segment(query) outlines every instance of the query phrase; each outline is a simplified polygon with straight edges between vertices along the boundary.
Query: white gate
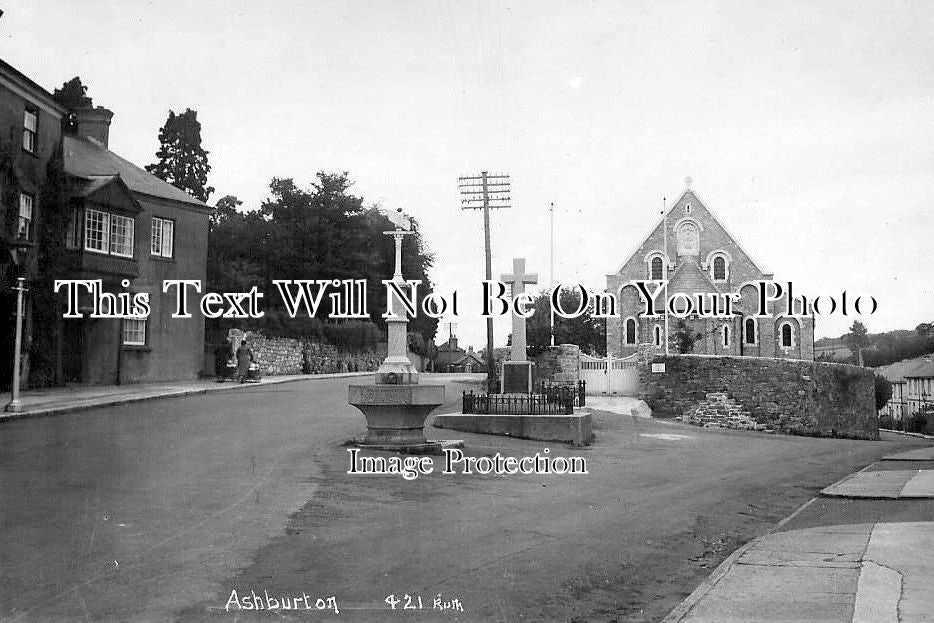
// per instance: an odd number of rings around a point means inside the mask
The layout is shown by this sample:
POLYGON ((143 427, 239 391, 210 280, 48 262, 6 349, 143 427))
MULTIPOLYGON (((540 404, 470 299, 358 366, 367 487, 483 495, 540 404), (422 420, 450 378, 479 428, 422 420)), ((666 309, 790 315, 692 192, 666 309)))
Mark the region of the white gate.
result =
POLYGON ((586 382, 586 394, 612 394, 633 395, 638 392, 638 360, 636 354, 626 358, 615 358, 609 355, 605 358, 596 358, 581 353, 581 362, 580 379, 586 382))

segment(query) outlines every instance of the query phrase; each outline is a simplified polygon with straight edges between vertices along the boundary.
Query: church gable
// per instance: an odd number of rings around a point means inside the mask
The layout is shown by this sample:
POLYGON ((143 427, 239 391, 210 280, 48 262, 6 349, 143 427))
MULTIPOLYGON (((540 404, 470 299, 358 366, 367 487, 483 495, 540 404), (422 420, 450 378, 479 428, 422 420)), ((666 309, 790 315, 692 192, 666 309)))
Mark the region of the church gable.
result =
POLYGON ((692 294, 698 292, 719 292, 721 291, 696 264, 692 262, 687 262, 679 265, 674 274, 670 276, 670 280, 668 286, 668 292, 669 296, 675 293, 680 292, 688 294, 692 294))
POLYGON ((658 269, 664 268, 661 278, 671 279, 679 267, 687 263, 695 264, 721 291, 733 289, 745 281, 769 278, 754 262, 712 214, 692 190, 688 189, 668 211, 666 219, 660 222, 616 274, 611 276, 609 287, 617 287, 632 279, 647 279, 658 278, 658 269))

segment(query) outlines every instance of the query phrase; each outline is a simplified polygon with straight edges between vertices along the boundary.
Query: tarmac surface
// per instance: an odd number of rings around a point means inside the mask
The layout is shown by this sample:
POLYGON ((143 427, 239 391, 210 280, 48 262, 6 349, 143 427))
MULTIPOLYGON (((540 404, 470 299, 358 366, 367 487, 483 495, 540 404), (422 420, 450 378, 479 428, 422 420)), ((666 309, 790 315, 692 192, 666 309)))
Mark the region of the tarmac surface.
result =
MULTIPOLYGON (((737 547, 760 536, 825 486, 887 455, 924 445, 919 439, 889 436, 880 442, 789 437, 691 427, 622 413, 594 412, 596 444, 584 449, 502 437, 463 435, 473 456, 528 456, 539 452, 587 458, 588 475, 444 475, 437 472, 408 481, 399 476, 348 475, 347 441, 363 432, 364 416, 346 403, 349 378, 307 379, 303 382, 223 387, 203 394, 93 408, 0 423, 0 620, 9 621, 269 619, 309 619, 306 612, 227 612, 232 591, 283 596, 335 597, 342 614, 313 611, 311 619, 355 621, 439 620, 434 601, 441 596, 446 621, 659 621, 737 547), (421 610, 391 610, 387 596, 423 604, 421 610)), ((445 383, 449 402, 440 411, 457 411, 464 378, 425 375, 423 381, 445 383)), ((931 504, 925 500, 889 500, 893 504, 931 504)), ((443 438, 446 431, 428 428, 429 437, 443 438)), ((828 497, 827 502, 869 503, 828 497)))
POLYGON ((666 623, 802 621, 836 623, 905 623, 934 621, 934 523, 934 481, 929 476, 934 471, 934 445, 889 456, 831 486, 778 526, 777 532, 757 539, 736 551, 686 600, 668 615, 666 623))

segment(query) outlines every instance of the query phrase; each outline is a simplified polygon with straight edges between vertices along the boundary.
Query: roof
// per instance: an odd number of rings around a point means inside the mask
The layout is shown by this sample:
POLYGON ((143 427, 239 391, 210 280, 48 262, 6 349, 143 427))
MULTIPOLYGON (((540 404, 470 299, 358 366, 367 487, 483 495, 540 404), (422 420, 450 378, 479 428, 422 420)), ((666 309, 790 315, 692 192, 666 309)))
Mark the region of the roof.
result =
POLYGON ((719 288, 709 279, 704 271, 692 261, 688 261, 680 264, 671 277, 668 284, 668 293, 684 293, 691 295, 696 292, 720 292, 719 288))
POLYGON ((923 360, 918 362, 905 373, 905 378, 934 378, 934 361, 927 360, 923 360))
MULTIPOLYGON (((663 218, 658 221, 647 236, 643 237, 634 250, 613 274, 619 274, 638 252, 647 239, 653 235, 668 219, 679 205, 686 199, 697 202, 703 207, 714 223, 716 223, 733 242, 736 246, 746 257, 756 270, 763 275, 770 274, 761 269, 759 265, 740 244, 739 242, 714 213, 710 208, 696 193, 693 189, 687 188, 671 206, 666 208, 663 218)), ((667 231, 662 233, 667 237, 667 231)))
POLYGON ((24 74, 8 63, 0 59, 0 75, 4 75, 13 80, 18 81, 22 88, 29 90, 34 97, 42 100, 43 104, 55 110, 58 114, 63 115, 67 113, 67 108, 54 99, 53 94, 48 91, 24 74))
POLYGON ((99 178, 103 176, 119 176, 129 189, 133 192, 207 208, 206 204, 121 157, 95 141, 68 135, 63 138, 65 170, 70 175, 87 179, 99 178))
POLYGON ((876 369, 877 372, 891 382, 904 382, 908 375, 915 377, 919 375, 913 374, 916 368, 921 371, 924 364, 934 367, 932 363, 919 358, 913 358, 899 361, 876 369))
POLYGON ((142 209, 135 197, 119 175, 97 175, 86 178, 75 178, 73 182, 72 195, 112 204, 124 204, 130 210, 141 211, 142 209))

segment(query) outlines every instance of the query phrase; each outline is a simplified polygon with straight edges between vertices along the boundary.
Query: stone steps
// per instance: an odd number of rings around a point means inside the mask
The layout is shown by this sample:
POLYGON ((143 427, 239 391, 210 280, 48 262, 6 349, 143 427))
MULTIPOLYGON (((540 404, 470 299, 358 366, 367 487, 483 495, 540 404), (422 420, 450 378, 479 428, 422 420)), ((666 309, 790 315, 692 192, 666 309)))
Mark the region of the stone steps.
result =
POLYGON ((753 419, 750 412, 743 405, 739 404, 725 392, 711 392, 705 394, 705 399, 683 414, 682 421, 689 424, 710 428, 724 428, 744 430, 757 430, 762 431, 767 429, 766 425, 758 423, 753 419))

